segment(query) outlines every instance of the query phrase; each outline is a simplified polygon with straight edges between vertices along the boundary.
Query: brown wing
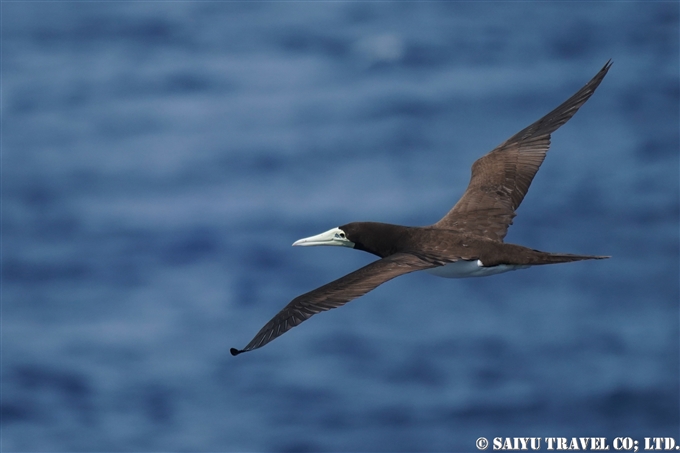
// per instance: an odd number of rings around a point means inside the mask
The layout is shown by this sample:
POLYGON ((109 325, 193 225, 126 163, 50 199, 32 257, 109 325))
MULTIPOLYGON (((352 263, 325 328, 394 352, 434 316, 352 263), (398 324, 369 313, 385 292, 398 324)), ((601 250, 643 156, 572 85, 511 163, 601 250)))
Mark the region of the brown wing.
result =
POLYGON ((231 349, 231 354, 235 355, 261 347, 304 321, 317 313, 339 307, 356 298, 360 297, 383 283, 400 275, 419 270, 435 267, 445 263, 407 253, 398 253, 374 262, 343 277, 300 296, 296 297, 262 328, 243 350, 231 349))
POLYGON ((502 241, 505 236, 517 209, 525 196, 534 177, 545 157, 550 145, 550 134, 566 123, 589 98, 601 82, 611 66, 610 59, 594 78, 565 102, 536 122, 516 134, 473 164, 471 179, 465 193, 455 206, 439 221, 432 226, 437 228, 460 229, 492 239, 502 241))

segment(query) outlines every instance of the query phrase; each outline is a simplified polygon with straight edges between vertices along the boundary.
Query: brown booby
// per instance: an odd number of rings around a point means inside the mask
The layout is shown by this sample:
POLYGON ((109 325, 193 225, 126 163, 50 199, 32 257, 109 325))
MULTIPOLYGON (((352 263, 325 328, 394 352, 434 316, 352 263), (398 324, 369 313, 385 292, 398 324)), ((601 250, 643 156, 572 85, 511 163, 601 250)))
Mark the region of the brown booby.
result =
POLYGON ((292 246, 343 246, 365 251, 381 258, 343 277, 295 298, 268 322, 242 350, 231 348, 231 354, 235 355, 261 347, 317 313, 339 307, 400 275, 422 270, 441 277, 456 278, 487 276, 537 265, 551 264, 610 257, 545 252, 502 242, 518 208, 549 149, 551 134, 568 121, 591 96, 604 78, 612 64, 610 60, 585 86, 551 112, 511 137, 473 164, 470 182, 463 196, 445 216, 433 225, 422 227, 411 227, 373 222, 353 222, 295 242, 292 246))

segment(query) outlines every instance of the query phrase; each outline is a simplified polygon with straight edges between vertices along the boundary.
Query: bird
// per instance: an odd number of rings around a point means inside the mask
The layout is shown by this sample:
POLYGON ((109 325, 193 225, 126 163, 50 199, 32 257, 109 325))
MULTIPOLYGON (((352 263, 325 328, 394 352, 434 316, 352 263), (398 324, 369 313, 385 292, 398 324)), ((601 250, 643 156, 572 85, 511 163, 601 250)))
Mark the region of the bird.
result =
POLYGON ((274 316, 243 349, 231 348, 230 353, 235 356, 261 347, 318 313, 339 307, 365 294, 395 277, 417 271, 425 271, 440 277, 453 278, 482 277, 535 266, 595 259, 605 259, 611 256, 552 253, 503 242, 510 225, 550 147, 552 133, 567 122, 592 95, 605 77, 612 64, 611 58, 594 77, 571 97, 537 121, 520 131, 474 162, 469 183, 461 198, 445 216, 431 226, 413 227, 374 222, 352 222, 294 242, 292 246, 343 246, 367 252, 381 258, 340 278, 295 298, 274 316))

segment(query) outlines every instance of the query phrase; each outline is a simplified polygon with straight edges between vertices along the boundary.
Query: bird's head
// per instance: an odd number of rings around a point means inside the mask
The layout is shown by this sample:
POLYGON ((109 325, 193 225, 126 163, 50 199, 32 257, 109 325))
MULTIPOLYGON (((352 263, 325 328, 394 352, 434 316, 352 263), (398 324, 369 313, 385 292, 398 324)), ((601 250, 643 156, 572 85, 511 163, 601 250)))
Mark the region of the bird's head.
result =
POLYGON ((368 252, 381 257, 388 256, 394 252, 393 248, 395 237, 395 226, 391 225, 373 222, 354 222, 331 229, 318 235, 301 239, 292 244, 295 246, 315 246, 319 245, 334 246, 342 246, 368 252))

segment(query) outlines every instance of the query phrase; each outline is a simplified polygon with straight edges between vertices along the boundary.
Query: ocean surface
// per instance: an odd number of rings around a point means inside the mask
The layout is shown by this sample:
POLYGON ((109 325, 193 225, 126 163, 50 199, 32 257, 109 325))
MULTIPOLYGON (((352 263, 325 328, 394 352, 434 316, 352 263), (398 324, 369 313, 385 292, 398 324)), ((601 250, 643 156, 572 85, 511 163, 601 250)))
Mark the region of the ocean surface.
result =
POLYGON ((72 2, 2 2, 2 182, 2 354, 1 447, 3 451, 221 451, 226 452, 361 451, 474 451, 477 437, 559 436, 642 437, 680 437, 679 194, 679 6, 678 2, 72 2), (545 251, 611 255, 611 259, 534 268, 481 279, 451 280, 420 273, 402 276, 337 310, 317 315, 259 350, 233 358, 228 348, 245 346, 266 321, 293 298, 373 261, 369 254, 342 248, 291 248, 294 241, 352 221, 368 220, 410 225, 430 225, 446 213, 466 188, 472 162, 552 109, 585 84, 611 57, 614 65, 593 97, 552 139, 552 147, 505 240, 545 251))

